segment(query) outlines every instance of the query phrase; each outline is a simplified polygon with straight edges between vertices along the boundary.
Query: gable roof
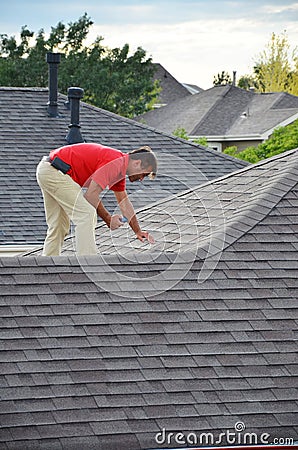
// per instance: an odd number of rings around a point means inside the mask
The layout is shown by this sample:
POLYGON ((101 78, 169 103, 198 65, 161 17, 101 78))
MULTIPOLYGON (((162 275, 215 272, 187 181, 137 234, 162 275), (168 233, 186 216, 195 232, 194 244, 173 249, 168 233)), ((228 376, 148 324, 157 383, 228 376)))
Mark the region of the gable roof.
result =
MULTIPOLYGON (((42 198, 35 176, 36 167, 42 156, 48 154, 51 149, 68 144, 65 139, 70 121, 70 112, 65 106, 67 97, 58 95, 59 118, 50 118, 47 113, 48 89, 42 88, 0 88, 0 125, 1 129, 0 146, 1 163, 0 168, 0 244, 19 243, 41 243, 44 239, 46 228, 42 198)), ((198 178, 187 172, 189 166, 180 165, 178 174, 176 158, 190 163, 200 171, 200 180, 211 179, 245 166, 245 163, 230 157, 216 153, 135 122, 117 115, 81 102, 80 120, 83 139, 90 142, 99 142, 126 152, 145 144, 151 146, 160 160, 160 173, 167 176, 159 176, 154 182, 154 189, 150 191, 150 195, 139 195, 143 204, 164 197, 169 192, 176 192, 188 186, 198 185, 198 178)), ((127 189, 132 194, 138 192, 140 187, 130 184, 127 189)), ((115 203, 106 196, 107 205, 114 209, 115 203)), ((146 189, 152 186, 149 182, 144 182, 146 189)))
POLYGON ((193 96, 178 100, 170 106, 150 111, 136 118, 136 120, 170 133, 180 127, 184 128, 189 136, 213 136, 254 137, 267 138, 274 128, 280 125, 286 124, 298 118, 298 97, 285 93, 269 93, 261 94, 241 89, 232 85, 222 85, 211 88, 193 96))
POLYGON ((161 91, 158 97, 157 103, 162 104, 168 104, 172 102, 185 97, 191 95, 191 93, 187 87, 180 83, 159 63, 154 63, 156 70, 153 77, 154 80, 158 80, 161 91))
MULTIPOLYGON (((268 432, 268 444, 279 438, 297 439, 297 394, 296 363, 298 238, 296 233, 298 222, 298 148, 196 189, 193 197, 190 190, 180 202, 190 208, 198 225, 199 240, 193 244, 197 250, 189 257, 191 249, 186 241, 173 251, 166 245, 166 250, 118 253, 99 257, 77 259, 73 256, 0 258, 0 281, 3 343, 2 360, 2 440, 8 448, 78 449, 85 448, 136 450, 160 447, 155 436, 162 431, 200 437, 207 431, 217 438, 222 433, 235 432, 235 423, 242 422, 246 432, 260 436, 268 432), (225 223, 214 222, 217 191, 225 223), (220 231, 225 235, 223 246, 220 231)), ((166 211, 168 216, 160 224, 162 234, 170 233, 175 246, 180 239, 171 228, 180 225, 180 236, 187 236, 187 222, 181 217, 175 226, 176 214, 171 218, 169 202, 166 211)), ((173 198, 172 211, 176 211, 177 195, 173 198)), ((245 437, 240 433, 240 445, 245 437)))

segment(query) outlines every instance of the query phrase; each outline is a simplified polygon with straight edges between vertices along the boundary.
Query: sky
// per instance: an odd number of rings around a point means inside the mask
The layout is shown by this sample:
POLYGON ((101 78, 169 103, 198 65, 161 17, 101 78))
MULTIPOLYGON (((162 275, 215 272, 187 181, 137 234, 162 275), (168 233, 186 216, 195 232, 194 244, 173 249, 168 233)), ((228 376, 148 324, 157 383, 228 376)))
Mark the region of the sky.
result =
POLYGON ((110 48, 121 47, 127 43, 132 53, 140 46, 146 51, 146 56, 152 58, 153 62, 162 64, 179 82, 193 84, 205 89, 212 87, 214 76, 226 70, 231 76, 235 70, 237 79, 244 75, 252 74, 254 64, 270 42, 272 34, 281 35, 285 32, 292 51, 298 44, 298 2, 294 0, 173 0, 58 0, 9 0, 2 4, 0 22, 0 33, 18 37, 22 26, 26 25, 31 31, 38 32, 42 27, 46 34, 60 21, 66 24, 76 21, 86 12, 94 23, 89 32, 87 44, 93 42, 98 35, 103 37, 102 44, 110 48))

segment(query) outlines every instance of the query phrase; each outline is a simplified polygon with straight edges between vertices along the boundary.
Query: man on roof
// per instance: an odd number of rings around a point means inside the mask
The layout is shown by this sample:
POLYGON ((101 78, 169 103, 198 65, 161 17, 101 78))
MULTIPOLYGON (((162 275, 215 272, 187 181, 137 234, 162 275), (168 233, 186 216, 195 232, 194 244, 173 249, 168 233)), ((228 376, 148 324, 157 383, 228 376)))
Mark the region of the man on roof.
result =
POLYGON ((46 219, 48 227, 43 249, 43 256, 49 256, 60 255, 64 240, 70 230, 70 220, 75 226, 75 234, 76 254, 81 255, 93 255, 97 253, 95 238, 95 229, 98 214, 112 231, 124 224, 126 219, 139 240, 154 243, 154 238, 146 231, 142 230, 138 222, 133 206, 128 197, 126 190, 126 174, 131 182, 141 181, 147 176, 151 179, 155 178, 157 170, 157 161, 155 155, 149 146, 144 146, 127 153, 95 143, 79 143, 58 148, 50 152, 50 155, 43 158, 38 165, 36 174, 37 180, 43 195, 46 219), (101 193, 106 188, 113 191, 122 214, 111 215, 104 206, 100 198, 101 193))

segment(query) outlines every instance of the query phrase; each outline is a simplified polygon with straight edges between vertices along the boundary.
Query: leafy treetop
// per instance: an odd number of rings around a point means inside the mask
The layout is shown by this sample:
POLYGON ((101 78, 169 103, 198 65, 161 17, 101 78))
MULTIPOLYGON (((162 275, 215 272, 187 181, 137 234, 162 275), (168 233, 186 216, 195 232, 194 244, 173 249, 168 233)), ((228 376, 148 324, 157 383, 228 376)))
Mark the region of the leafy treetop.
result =
POLYGON ((155 101, 160 89, 157 82, 153 82, 154 67, 151 58, 146 58, 146 52, 140 46, 134 53, 130 55, 128 43, 121 48, 111 49, 102 45, 103 38, 98 36, 90 46, 83 45, 93 23, 86 13, 81 17, 67 26, 61 22, 52 28, 47 39, 42 28, 36 35, 25 26, 21 28, 19 44, 14 36, 9 37, 5 34, 0 35, 0 85, 5 86, 31 86, 46 87, 48 82, 48 68, 45 60, 47 52, 61 52, 61 63, 59 67, 58 87, 60 92, 66 94, 69 86, 79 86, 84 89, 84 99, 94 105, 127 117, 132 117, 146 112, 155 101))

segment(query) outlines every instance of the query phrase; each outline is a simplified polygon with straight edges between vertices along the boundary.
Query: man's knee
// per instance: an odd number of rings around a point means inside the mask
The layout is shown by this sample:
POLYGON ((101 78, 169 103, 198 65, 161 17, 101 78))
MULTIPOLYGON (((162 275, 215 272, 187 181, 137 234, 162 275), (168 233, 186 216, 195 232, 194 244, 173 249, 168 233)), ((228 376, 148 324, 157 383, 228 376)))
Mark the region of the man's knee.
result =
POLYGON ((90 204, 91 205, 87 204, 89 205, 83 209, 85 210, 83 211, 79 214, 74 213, 73 221, 75 225, 84 224, 88 225, 91 224, 95 227, 97 221, 97 217, 95 208, 90 204))

